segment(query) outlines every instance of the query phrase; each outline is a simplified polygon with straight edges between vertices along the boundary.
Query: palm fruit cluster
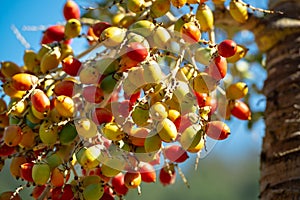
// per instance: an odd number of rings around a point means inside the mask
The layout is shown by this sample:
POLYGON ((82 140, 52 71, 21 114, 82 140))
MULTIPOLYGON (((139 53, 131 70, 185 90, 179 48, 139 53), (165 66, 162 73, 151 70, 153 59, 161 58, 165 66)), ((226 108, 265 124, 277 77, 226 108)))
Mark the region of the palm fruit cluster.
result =
MULTIPOLYGON (((164 186, 174 183, 178 174, 185 180, 184 176, 179 168, 179 164, 188 161, 191 154, 199 154, 206 146, 206 140, 223 140, 229 137, 230 129, 224 120, 234 116, 242 120, 251 120, 250 108, 241 100, 247 95, 248 89, 246 84, 242 82, 234 83, 223 90, 220 84, 227 73, 227 62, 235 62, 244 57, 247 51, 246 47, 237 44, 232 40, 228 39, 216 44, 204 41, 201 37, 203 32, 214 31, 213 11, 201 0, 162 0, 150 1, 131 0, 116 2, 112 5, 120 10, 108 21, 95 20, 90 23, 83 23, 79 6, 75 1, 67 0, 63 9, 65 24, 49 26, 42 34, 39 51, 25 50, 22 67, 11 61, 1 61, 1 76, 3 96, 0 100, 0 157, 1 168, 10 159, 10 171, 13 178, 25 180, 27 186, 34 186, 31 196, 35 199, 51 198, 52 200, 63 199, 83 199, 87 200, 110 199, 125 196, 130 189, 140 190, 141 184, 159 181, 164 186), (190 4, 197 7, 196 12, 183 15, 175 22, 168 26, 158 22, 159 18, 168 14, 172 6, 178 9, 190 4), (90 49, 79 54, 72 49, 73 38, 85 39, 90 49), (87 59, 82 58, 93 50, 97 53, 87 59)), ((241 9, 236 0, 231 2, 229 12, 243 23, 241 9)), ((19 189, 15 192, 9 191, 1 194, 0 199, 20 199, 19 189)))

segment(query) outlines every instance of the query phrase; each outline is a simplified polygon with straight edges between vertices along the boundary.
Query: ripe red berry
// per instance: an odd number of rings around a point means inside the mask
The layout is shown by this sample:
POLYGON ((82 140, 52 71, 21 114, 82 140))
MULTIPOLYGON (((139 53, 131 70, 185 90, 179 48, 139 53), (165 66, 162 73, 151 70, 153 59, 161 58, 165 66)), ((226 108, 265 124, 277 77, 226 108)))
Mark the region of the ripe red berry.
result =
POLYGON ((232 115, 241 120, 250 120, 251 118, 251 112, 249 106, 245 103, 239 100, 236 100, 230 104, 230 109, 231 109, 230 111, 232 115))
POLYGON ((79 19, 80 17, 80 9, 77 3, 72 0, 67 0, 67 1, 64 6, 63 9, 63 14, 65 19, 67 20, 75 18, 75 19, 79 19))
POLYGON ((218 140, 223 140, 227 138, 230 134, 230 129, 227 125, 227 124, 221 121, 209 121, 207 127, 206 132, 207 136, 208 136, 213 139, 218 140))
POLYGON ((187 150, 184 150, 181 146, 177 145, 173 145, 166 147, 164 150, 164 151, 166 158, 173 162, 181 163, 187 160, 189 157, 186 151, 187 150))
POLYGON ((219 55, 225 57, 225 58, 233 56, 236 52, 237 48, 237 44, 232 40, 225 40, 223 41, 217 46, 218 52, 219 55))
POLYGON ((148 51, 146 47, 144 47, 141 43, 137 42, 134 42, 130 43, 127 47, 127 56, 131 59, 135 61, 140 62, 144 61, 148 55, 148 51))
POLYGON ((52 25, 45 30, 44 35, 42 41, 43 44, 51 43, 55 41, 62 41, 64 39, 64 35, 65 27, 64 25, 52 25))
POLYGON ((214 58, 213 59, 210 63, 209 67, 208 68, 208 74, 214 78, 214 79, 219 80, 223 79, 226 76, 227 72, 227 63, 226 58, 221 56, 218 56, 214 58))
POLYGON ((93 34, 97 37, 99 38, 102 32, 107 28, 111 27, 111 24, 107 22, 98 22, 92 25, 93 34))
POLYGON ((124 180, 124 174, 121 173, 117 175, 111 179, 111 183, 113 187, 115 192, 119 195, 126 195, 128 191, 128 189, 125 185, 124 180))
POLYGON ((62 60, 62 70, 66 72, 69 75, 73 76, 77 76, 79 73, 81 66, 81 61, 75 58, 71 55, 67 57, 62 60))

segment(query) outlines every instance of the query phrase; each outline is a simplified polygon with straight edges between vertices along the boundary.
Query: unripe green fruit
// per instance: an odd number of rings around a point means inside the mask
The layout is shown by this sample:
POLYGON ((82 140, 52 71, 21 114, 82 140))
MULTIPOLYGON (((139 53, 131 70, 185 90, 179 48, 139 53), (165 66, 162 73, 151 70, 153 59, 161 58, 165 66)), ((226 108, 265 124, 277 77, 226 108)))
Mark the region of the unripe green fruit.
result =
POLYGON ((77 136, 78 135, 75 125, 72 123, 67 123, 62 129, 59 134, 59 139, 61 144, 66 145, 72 143, 77 136))
POLYGON ((118 81, 113 77, 115 75, 111 74, 107 76, 101 81, 100 87, 103 91, 104 92, 108 94, 112 93, 113 92, 118 81))
POLYGON ((44 163, 35 163, 32 169, 32 176, 34 183, 38 185, 42 185, 46 184, 48 180, 50 177, 50 168, 48 164, 44 163))
POLYGON ((136 123, 136 125, 140 126, 144 126, 148 124, 147 122, 149 118, 149 105, 148 103, 142 104, 144 103, 139 103, 134 109, 132 113, 132 118, 134 123, 136 123))
POLYGON ((158 134, 154 134, 150 132, 148 136, 146 138, 144 144, 145 152, 150 153, 154 153, 160 150, 162 145, 162 140, 158 134))
POLYGON ((185 129, 181 135, 180 142, 182 147, 186 150, 188 150, 194 148, 198 145, 200 141, 203 136, 201 133, 201 126, 197 124, 194 124, 185 129))
POLYGON ((102 164, 101 171, 103 175, 109 177, 113 177, 120 173, 124 168, 125 166, 125 161, 116 157, 113 157, 109 158, 102 164))
POLYGON ((101 59, 96 61, 95 66, 96 70, 101 74, 106 75, 113 73, 117 71, 119 67, 119 64, 117 60, 113 58, 103 58, 101 59))
POLYGON ((197 49, 195 53, 195 60, 200 63, 206 66, 208 66, 210 62, 210 60, 214 51, 214 49, 213 48, 209 48, 201 47, 197 49))
POLYGON ((104 193, 104 189, 102 184, 101 183, 97 183, 95 184, 91 184, 84 188, 83 193, 83 195, 84 199, 89 200, 98 200, 102 198, 100 197, 102 197, 104 193))
POLYGON ((88 186, 88 185, 100 183, 101 181, 101 177, 97 175, 90 175, 88 176, 84 176, 81 181, 82 185, 83 188, 84 186, 84 188, 88 186))
POLYGON ((49 166, 51 170, 57 167, 63 163, 63 161, 61 157, 56 153, 54 153, 46 157, 46 161, 49 166))
POLYGON ((151 21, 145 20, 140 20, 132 24, 129 28, 130 31, 141 35, 144 37, 146 37, 150 36, 155 27, 155 26, 151 21))
POLYGON ((135 155, 138 160, 144 162, 149 162, 154 161, 157 157, 157 152, 153 152, 149 153, 146 152, 144 147, 136 147, 135 151, 135 155))
POLYGON ((46 120, 40 125, 39 132, 39 136, 42 142, 47 145, 54 145, 56 142, 58 138, 58 128, 57 126, 53 126, 53 123, 50 121, 46 120))
POLYGON ((166 118, 164 120, 160 121, 157 125, 157 130, 160 137, 164 142, 174 142, 177 137, 177 131, 176 127, 172 121, 170 119, 166 118))

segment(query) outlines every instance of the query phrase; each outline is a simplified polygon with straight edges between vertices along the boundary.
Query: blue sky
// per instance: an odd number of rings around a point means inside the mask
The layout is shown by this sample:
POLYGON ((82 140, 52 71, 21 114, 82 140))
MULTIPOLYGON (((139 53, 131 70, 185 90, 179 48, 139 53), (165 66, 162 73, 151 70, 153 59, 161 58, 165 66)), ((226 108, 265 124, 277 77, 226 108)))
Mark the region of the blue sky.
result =
MULTIPOLYGON (((30 48, 36 51, 40 48, 39 44, 42 34, 42 30, 34 31, 25 31, 23 27, 37 27, 53 25, 59 23, 64 23, 64 17, 63 19, 62 9, 65 1, 61 0, 32 0, 28 1, 20 0, 0 0, 0 13, 1 11, 0 24, 1 29, 0 36, 1 47, 0 50, 0 61, 13 61, 22 66, 23 62, 22 59, 25 48, 17 39, 11 28, 14 25, 19 30, 21 34, 30 45, 30 48)), ((252 132, 249 132, 246 128, 246 123, 239 120, 234 120, 229 123, 232 134, 227 140, 219 142, 215 145, 212 153, 224 157, 234 160, 238 158, 247 158, 247 156, 259 156, 264 128, 263 122, 261 121, 255 126, 252 132)), ((75 42, 72 45, 75 52, 79 53, 85 43, 81 43, 78 45, 74 46, 75 42)))

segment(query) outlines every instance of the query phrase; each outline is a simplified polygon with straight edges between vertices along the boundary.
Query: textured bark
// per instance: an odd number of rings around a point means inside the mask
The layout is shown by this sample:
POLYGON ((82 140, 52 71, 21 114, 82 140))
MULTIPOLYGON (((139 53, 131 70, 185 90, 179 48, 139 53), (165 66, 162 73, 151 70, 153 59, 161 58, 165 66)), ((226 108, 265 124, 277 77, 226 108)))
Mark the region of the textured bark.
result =
POLYGON ((265 120, 266 128, 261 157, 260 199, 265 200, 300 200, 300 35, 299 33, 300 27, 294 24, 300 23, 300 5, 299 1, 276 0, 270 2, 274 9, 285 12, 283 17, 287 20, 290 20, 295 26, 291 28, 288 23, 283 23, 281 28, 279 24, 280 16, 272 16, 264 21, 268 30, 256 32, 257 40, 263 37, 264 32, 267 35, 272 33, 276 35, 276 30, 280 37, 276 37, 276 41, 270 48, 266 50, 267 58, 267 66, 268 77, 265 82, 264 89, 264 93, 267 98, 267 105, 265 113, 265 120))

